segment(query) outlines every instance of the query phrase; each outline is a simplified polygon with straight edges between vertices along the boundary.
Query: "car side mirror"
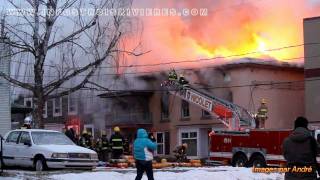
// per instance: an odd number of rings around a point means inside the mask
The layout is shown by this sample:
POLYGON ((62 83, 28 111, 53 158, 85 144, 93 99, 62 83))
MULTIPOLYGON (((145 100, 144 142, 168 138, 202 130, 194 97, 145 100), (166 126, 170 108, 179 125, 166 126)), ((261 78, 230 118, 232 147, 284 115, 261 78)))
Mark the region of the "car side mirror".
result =
POLYGON ((24 145, 26 145, 30 147, 32 145, 30 141, 26 141, 28 142, 24 142, 24 145))

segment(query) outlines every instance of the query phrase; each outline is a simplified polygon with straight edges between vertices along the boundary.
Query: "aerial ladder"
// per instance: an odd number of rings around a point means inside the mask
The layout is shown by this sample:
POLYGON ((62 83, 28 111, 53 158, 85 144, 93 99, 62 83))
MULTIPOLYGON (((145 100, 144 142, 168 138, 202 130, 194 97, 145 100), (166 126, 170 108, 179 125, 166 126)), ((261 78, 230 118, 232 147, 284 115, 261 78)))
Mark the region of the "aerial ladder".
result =
POLYGON ((160 86, 166 87, 169 92, 170 93, 179 97, 185 100, 190 103, 198 106, 202 109, 208 112, 222 122, 229 130, 238 131, 242 130, 245 128, 255 128, 255 120, 252 114, 251 114, 244 108, 231 102, 225 100, 208 94, 200 91, 190 86, 188 82, 182 77, 178 77, 174 70, 169 73, 169 79, 163 82, 160 86))

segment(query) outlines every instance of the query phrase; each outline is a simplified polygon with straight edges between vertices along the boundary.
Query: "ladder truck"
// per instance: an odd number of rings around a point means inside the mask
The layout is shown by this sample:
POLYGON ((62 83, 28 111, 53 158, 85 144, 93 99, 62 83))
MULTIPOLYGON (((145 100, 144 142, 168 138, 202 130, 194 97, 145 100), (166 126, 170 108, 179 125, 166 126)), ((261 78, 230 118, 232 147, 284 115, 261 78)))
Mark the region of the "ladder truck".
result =
MULTIPOLYGON (((227 130, 217 131, 213 131, 209 134, 210 138, 210 144, 209 161, 212 162, 222 164, 230 164, 234 166, 247 166, 263 167, 268 165, 279 166, 284 165, 286 162, 282 154, 282 142, 292 131, 292 129, 255 129, 255 118, 245 109, 235 104, 200 91, 192 87, 187 83, 182 83, 176 75, 175 77, 163 82, 161 85, 166 87, 170 93, 198 106, 204 110, 217 117, 227 128, 227 130)), ((314 130, 312 133, 315 138, 320 142, 320 130, 314 130)), ((316 161, 320 161, 319 156, 316 161)), ((174 69, 172 74, 175 74, 174 69)))

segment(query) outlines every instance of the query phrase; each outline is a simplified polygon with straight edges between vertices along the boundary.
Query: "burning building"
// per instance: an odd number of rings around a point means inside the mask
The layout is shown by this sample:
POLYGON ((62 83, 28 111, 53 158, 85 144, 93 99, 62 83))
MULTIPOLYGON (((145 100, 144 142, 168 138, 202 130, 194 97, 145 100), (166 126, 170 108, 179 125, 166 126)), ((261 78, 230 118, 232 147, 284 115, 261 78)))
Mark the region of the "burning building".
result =
MULTIPOLYGON (((177 145, 184 143, 189 145, 188 152, 189 158, 204 158, 208 156, 208 132, 215 128, 217 130, 226 128, 216 117, 196 106, 192 105, 176 96, 169 93, 160 87, 161 82, 167 78, 167 73, 162 73, 158 74, 148 74, 135 77, 136 84, 145 84, 144 88, 139 88, 131 86, 126 87, 120 91, 114 92, 110 92, 100 95, 109 102, 110 108, 106 117, 106 123, 110 128, 118 125, 124 128, 124 133, 133 136, 137 128, 142 127, 155 133, 157 141, 157 156, 169 155, 177 145)), ((303 67, 298 64, 291 64, 274 61, 267 61, 247 58, 211 67, 189 70, 178 70, 178 73, 182 73, 189 81, 191 86, 213 96, 219 97, 239 105, 245 108, 251 112, 256 113, 262 98, 266 99, 269 111, 266 123, 266 128, 291 128, 296 117, 304 114, 304 74, 303 67)))

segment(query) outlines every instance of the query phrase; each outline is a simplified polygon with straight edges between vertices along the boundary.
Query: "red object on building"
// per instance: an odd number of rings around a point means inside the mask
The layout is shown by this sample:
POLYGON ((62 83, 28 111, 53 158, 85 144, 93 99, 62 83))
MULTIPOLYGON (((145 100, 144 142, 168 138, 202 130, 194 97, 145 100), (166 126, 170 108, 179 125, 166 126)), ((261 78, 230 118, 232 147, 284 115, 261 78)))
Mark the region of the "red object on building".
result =
POLYGON ((73 128, 78 136, 79 135, 81 134, 80 129, 81 131, 81 121, 79 117, 69 117, 66 122, 65 125, 66 129, 68 129, 73 128))
POLYGON ((228 118, 232 118, 233 114, 232 111, 231 111, 225 107, 221 105, 215 105, 213 108, 213 112, 219 116, 219 117, 228 118))
POLYGON ((282 145, 283 141, 293 130, 261 130, 255 129, 247 132, 231 131, 223 131, 212 133, 210 135, 210 140, 211 144, 210 151, 210 160, 221 162, 227 162, 235 166, 256 166, 256 167, 268 165, 280 165, 285 163, 285 160, 282 154, 282 145))

